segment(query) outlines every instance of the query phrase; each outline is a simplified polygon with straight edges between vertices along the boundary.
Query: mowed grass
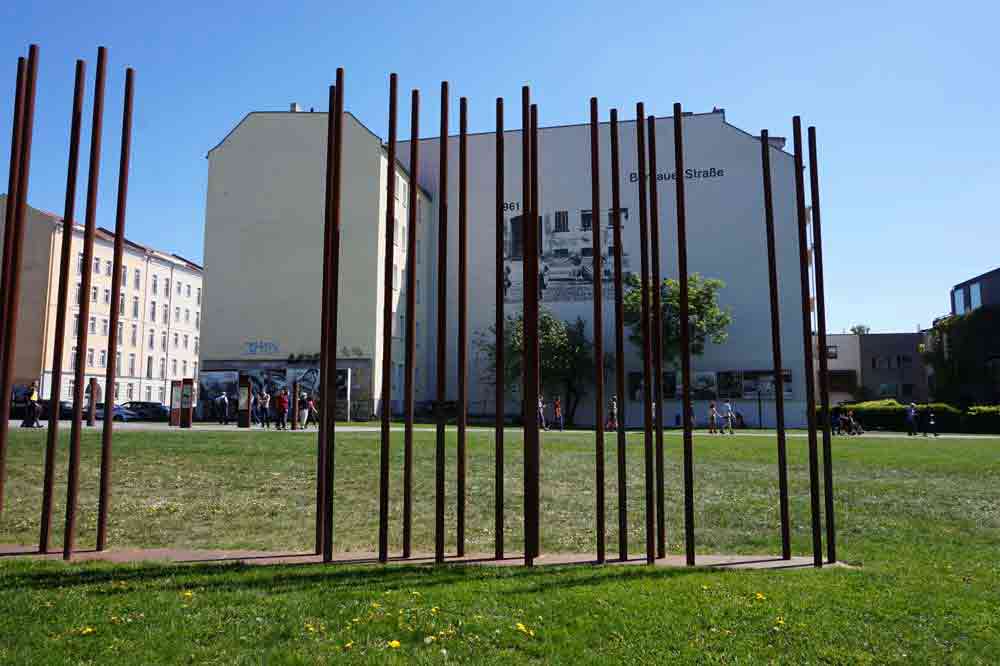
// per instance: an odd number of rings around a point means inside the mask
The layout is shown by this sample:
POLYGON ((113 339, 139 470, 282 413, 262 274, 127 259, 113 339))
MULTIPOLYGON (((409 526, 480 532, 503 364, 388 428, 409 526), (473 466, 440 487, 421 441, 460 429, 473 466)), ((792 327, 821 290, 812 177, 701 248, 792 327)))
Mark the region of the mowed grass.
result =
MULTIPOLYGON (((854 568, 784 571, 653 570, 642 566, 523 568, 387 566, 192 566, 73 564, 0 558, 0 663, 303 663, 376 661, 502 663, 530 661, 660 663, 682 660, 710 663, 996 663, 1000 651, 1000 439, 902 439, 835 439, 835 469, 839 556, 854 568)), ((316 433, 195 432, 122 432, 115 437, 115 488, 110 528, 110 547, 232 548, 291 552, 312 550, 316 433)), ((696 516, 698 552, 773 554, 779 551, 774 438, 696 436, 696 516)), ((594 551, 594 436, 546 433, 542 444, 542 551, 594 551)), ((377 524, 378 433, 338 434, 335 544, 340 551, 373 551, 377 524)), ((37 543, 43 432, 15 432, 9 450, 7 505, 0 523, 0 543, 37 543)), ((472 432, 469 447, 467 551, 493 552, 493 433, 472 432)), ((433 548, 434 434, 420 431, 415 446, 414 550, 433 548)), ((806 439, 789 438, 794 553, 807 554, 810 548, 806 439)), ((506 439, 506 543, 516 553, 522 544, 521 438, 511 431, 506 439)), ((84 442, 78 546, 94 546, 99 438, 90 433, 84 442)), ((667 525, 671 553, 683 552, 680 438, 666 437, 667 525)), ((644 551, 642 434, 632 434, 628 462, 631 554, 644 551)), ((396 552, 401 538, 402 433, 394 433, 390 540, 396 552)), ((616 552, 618 537, 614 439, 607 438, 607 532, 609 557, 616 552)), ((448 432, 448 548, 454 548, 455 436, 448 432)), ((61 544, 66 459, 60 456, 54 546, 61 544)))

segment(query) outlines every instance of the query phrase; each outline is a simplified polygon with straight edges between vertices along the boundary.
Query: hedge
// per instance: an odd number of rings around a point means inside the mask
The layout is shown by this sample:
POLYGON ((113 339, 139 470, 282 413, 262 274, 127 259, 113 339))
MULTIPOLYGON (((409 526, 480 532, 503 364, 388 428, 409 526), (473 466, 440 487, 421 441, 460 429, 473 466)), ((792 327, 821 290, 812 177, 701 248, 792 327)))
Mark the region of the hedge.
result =
POLYGON ((974 406, 969 408, 963 416, 962 429, 965 432, 976 433, 1000 433, 1000 406, 974 406))
MULTIPOLYGON (((898 431, 908 430, 906 415, 908 405, 900 403, 892 399, 843 404, 832 408, 835 413, 844 413, 849 410, 853 411, 855 419, 866 429, 874 429, 898 431)), ((933 411, 935 418, 935 427, 938 432, 958 432, 963 430, 963 413, 958 409, 946 403, 926 403, 917 405, 918 415, 918 430, 923 423, 928 411, 933 411)), ((1000 432, 999 428, 992 432, 1000 432)))

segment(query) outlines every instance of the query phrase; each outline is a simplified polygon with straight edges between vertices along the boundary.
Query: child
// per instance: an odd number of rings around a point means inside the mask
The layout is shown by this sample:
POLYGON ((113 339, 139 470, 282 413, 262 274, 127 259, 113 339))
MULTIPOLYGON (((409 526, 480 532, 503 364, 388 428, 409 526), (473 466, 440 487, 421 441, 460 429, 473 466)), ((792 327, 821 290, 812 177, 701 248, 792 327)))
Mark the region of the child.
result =
POLYGON ((717 434, 717 426, 719 414, 714 401, 709 404, 709 414, 708 418, 709 424, 709 434, 717 434))

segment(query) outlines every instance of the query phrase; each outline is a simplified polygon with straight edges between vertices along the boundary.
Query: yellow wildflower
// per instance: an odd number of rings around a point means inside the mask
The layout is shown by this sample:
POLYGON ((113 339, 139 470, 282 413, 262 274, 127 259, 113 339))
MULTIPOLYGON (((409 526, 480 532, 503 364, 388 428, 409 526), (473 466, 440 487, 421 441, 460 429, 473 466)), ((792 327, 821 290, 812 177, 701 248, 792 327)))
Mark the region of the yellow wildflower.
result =
POLYGON ((431 608, 431 612, 432 614, 436 614, 439 612, 439 608, 435 606, 431 608))
POLYGON ((394 639, 394 640, 389 641, 387 645, 389 647, 393 649, 398 649, 401 645, 400 641, 394 639))
POLYGON ((193 592, 189 590, 185 590, 182 594, 183 597, 187 599, 193 598, 194 594, 193 592))
POLYGON ((765 600, 766 596, 762 593, 761 592, 757 592, 754 597, 758 600, 765 600))
POLYGON ((346 649, 350 649, 352 648, 354 643, 353 641, 348 641, 343 647, 346 651, 346 649))
POLYGON ((88 626, 84 626, 78 631, 82 635, 88 635, 94 633, 96 631, 94 627, 88 626))
POLYGON ((371 605, 371 607, 377 609, 381 607, 381 605, 377 602, 372 602, 371 605))

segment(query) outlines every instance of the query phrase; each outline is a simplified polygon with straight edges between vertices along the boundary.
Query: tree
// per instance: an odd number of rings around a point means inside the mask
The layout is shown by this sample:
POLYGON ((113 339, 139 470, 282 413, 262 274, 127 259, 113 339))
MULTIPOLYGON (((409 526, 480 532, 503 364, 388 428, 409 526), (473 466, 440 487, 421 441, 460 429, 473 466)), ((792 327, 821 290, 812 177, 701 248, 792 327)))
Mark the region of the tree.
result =
MULTIPOLYGON (((730 312, 719 305, 718 294, 726 285, 721 279, 703 278, 698 272, 689 276, 689 336, 691 355, 703 355, 706 342, 710 341, 714 344, 723 344, 728 338, 727 328, 731 325, 733 318, 730 312)), ((669 364, 678 362, 680 355, 680 285, 676 279, 664 279, 659 291, 661 300, 663 360, 669 364)), ((630 341, 637 346, 642 346, 641 315, 641 296, 639 275, 631 274, 626 280, 627 291, 624 296, 625 324, 630 327, 630 341)))
POLYGON ((851 334, 860 336, 869 334, 871 329, 868 325, 863 324, 859 323, 854 325, 849 329, 851 334))
MULTIPOLYGON (((541 388, 544 394, 558 394, 562 396, 565 416, 567 424, 573 424, 577 407, 588 386, 593 381, 594 367, 593 342, 587 338, 584 321, 579 318, 572 324, 557 318, 545 308, 539 310, 539 343, 541 388)), ((521 384, 524 341, 523 314, 506 316, 504 327, 504 371, 505 387, 508 397, 521 384)), ((497 373, 496 360, 496 336, 495 325, 475 334, 475 344, 486 360, 482 380, 495 385, 497 373)))

